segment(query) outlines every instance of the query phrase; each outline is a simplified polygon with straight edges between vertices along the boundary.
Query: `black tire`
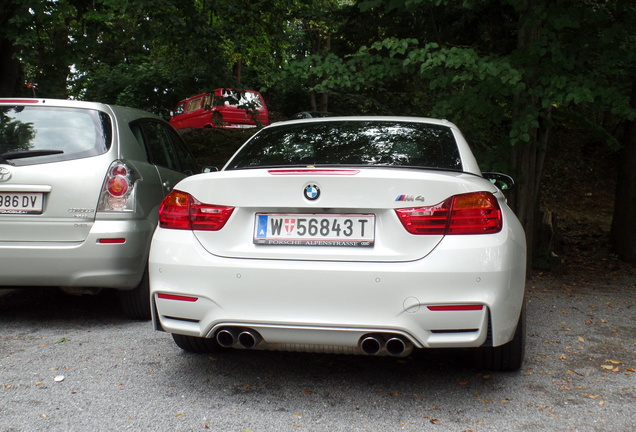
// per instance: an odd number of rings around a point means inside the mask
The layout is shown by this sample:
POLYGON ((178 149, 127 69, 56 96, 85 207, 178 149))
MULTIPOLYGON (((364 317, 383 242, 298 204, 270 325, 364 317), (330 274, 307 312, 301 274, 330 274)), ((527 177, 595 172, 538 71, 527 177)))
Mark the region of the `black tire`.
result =
POLYGON ((474 363, 477 368, 485 370, 496 371, 517 371, 522 365, 525 353, 526 325, 526 319, 525 302, 524 302, 516 328, 513 339, 507 343, 503 345, 495 347, 481 347, 476 349, 474 353, 474 363))
POLYGON ((206 338, 182 335, 178 334, 172 334, 173 340, 178 347, 185 351, 195 353, 215 353, 221 351, 222 349, 215 338, 206 338))
POLYGON ((124 314, 129 318, 137 320, 151 320, 150 290, 149 285, 148 269, 147 265, 138 287, 131 290, 119 290, 119 296, 124 314))

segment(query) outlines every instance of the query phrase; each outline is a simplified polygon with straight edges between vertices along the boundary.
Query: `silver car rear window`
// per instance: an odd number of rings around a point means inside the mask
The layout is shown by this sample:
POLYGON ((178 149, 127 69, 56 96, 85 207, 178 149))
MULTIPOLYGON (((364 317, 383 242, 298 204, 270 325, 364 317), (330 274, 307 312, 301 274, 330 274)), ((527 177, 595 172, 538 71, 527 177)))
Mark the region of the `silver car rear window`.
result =
POLYGON ((112 128, 110 118, 107 114, 96 110, 45 106, 4 106, 0 107, 0 160, 19 166, 63 161, 89 157, 105 153, 110 148, 112 137, 112 128))
POLYGON ((376 121, 345 121, 314 122, 292 124, 262 130, 251 139, 229 163, 226 169, 231 170, 264 167, 295 166, 371 166, 412 168, 428 168, 458 171, 462 169, 461 157, 453 134, 450 128, 446 126, 416 122, 376 121))

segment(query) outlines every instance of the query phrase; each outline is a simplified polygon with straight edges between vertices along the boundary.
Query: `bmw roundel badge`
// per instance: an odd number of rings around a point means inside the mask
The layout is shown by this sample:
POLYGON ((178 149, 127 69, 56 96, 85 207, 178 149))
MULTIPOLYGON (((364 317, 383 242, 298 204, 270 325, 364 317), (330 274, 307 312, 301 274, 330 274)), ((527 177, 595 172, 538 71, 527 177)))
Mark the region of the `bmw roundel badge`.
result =
POLYGON ((313 200, 311 201, 318 199, 320 195, 320 191, 319 187, 315 184, 309 184, 305 186, 304 191, 304 196, 309 200, 313 200))

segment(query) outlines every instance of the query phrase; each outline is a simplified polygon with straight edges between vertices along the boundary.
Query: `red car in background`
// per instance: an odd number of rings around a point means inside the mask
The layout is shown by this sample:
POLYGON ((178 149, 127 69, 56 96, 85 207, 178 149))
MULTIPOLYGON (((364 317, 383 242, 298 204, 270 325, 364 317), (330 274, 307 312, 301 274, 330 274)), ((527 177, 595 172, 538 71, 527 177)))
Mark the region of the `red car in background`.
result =
POLYGON ((218 88, 209 93, 200 94, 180 101, 175 108, 170 119, 170 124, 176 129, 189 127, 198 128, 211 127, 234 128, 242 128, 269 125, 269 113, 263 97, 259 92, 251 90, 242 90, 223 88, 218 88))

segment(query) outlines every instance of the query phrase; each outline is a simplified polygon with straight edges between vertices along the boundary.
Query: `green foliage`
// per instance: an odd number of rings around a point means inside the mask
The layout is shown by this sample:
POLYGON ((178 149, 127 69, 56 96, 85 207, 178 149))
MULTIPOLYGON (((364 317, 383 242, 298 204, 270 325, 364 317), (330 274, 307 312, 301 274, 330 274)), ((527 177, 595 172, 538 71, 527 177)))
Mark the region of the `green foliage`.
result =
MULTIPOLYGON (((310 71, 322 77, 311 89, 324 92, 367 91, 387 86, 387 82, 398 80, 419 84, 413 90, 429 101, 428 107, 430 115, 448 118, 459 123, 471 135, 487 139, 491 143, 481 142, 486 146, 516 146, 531 142, 537 129, 548 122, 551 109, 574 109, 584 103, 594 103, 607 107, 616 115, 631 119, 635 114, 628 104, 627 89, 631 79, 630 71, 636 66, 636 57, 625 39, 633 41, 634 32, 624 14, 634 17, 634 7, 617 2, 591 2, 580 4, 563 1, 551 2, 535 1, 533 9, 524 11, 521 4, 514 2, 457 3, 436 1, 396 1, 384 2, 369 0, 360 2, 360 11, 369 13, 378 8, 392 15, 430 17, 438 14, 445 17, 462 16, 457 21, 465 23, 466 16, 476 16, 491 3, 500 3, 498 21, 510 24, 508 37, 515 38, 514 29, 522 34, 528 29, 538 34, 524 43, 506 44, 509 50, 491 49, 490 42, 482 39, 466 40, 454 33, 452 20, 444 23, 451 28, 445 40, 439 39, 439 32, 424 25, 420 33, 412 32, 416 37, 389 36, 380 40, 363 42, 354 53, 337 57, 332 53, 309 56, 289 65, 286 71, 298 77, 307 77, 310 71), (491 134, 494 125, 499 136, 491 134)), ((408 106, 409 100, 399 102, 408 106)))
POLYGON ((449 118, 462 126, 478 147, 498 149, 532 142, 535 129, 548 122, 551 109, 574 110, 584 104, 595 104, 620 118, 633 119, 636 115, 628 104, 628 90, 636 62, 633 47, 636 37, 633 27, 636 6, 628 2, 592 0, 584 2, 533 0, 529 2, 502 0, 452 2, 441 0, 361 0, 357 2, 293 0, 220 1, 180 0, 96 0, 90 3, 79 0, 2 0, 9 18, 3 16, 0 38, 13 40, 22 64, 24 80, 38 82, 40 95, 91 99, 145 108, 164 114, 182 97, 220 86, 238 86, 259 89, 273 95, 269 104, 286 112, 307 108, 306 94, 328 94, 340 112, 424 115, 449 118))
MULTIPOLYGON (((636 112, 629 104, 630 91, 636 75, 636 52, 632 49, 636 38, 636 5, 632 2, 597 0, 574 2, 566 0, 502 0, 453 2, 441 0, 364 0, 359 3, 362 14, 378 23, 377 32, 367 32, 357 27, 349 33, 358 43, 349 43, 349 52, 318 54, 300 61, 286 70, 291 72, 316 71, 321 79, 310 83, 310 90, 340 94, 358 91, 370 98, 393 95, 383 100, 384 111, 398 110, 399 114, 416 112, 449 119, 460 125, 482 162, 482 168, 506 171, 516 176, 519 182, 510 202, 526 228, 531 256, 542 171, 553 122, 553 112, 577 112, 584 106, 594 105, 599 111, 609 112, 620 120, 633 120, 636 112)), ((588 128, 598 134, 603 125, 589 121, 588 128)), ((616 150, 618 140, 606 131, 610 147, 616 150)))
MULTIPOLYGON (((0 40, 12 40, 21 62, 23 79, 38 83, 39 96, 88 99, 112 103, 120 103, 165 113, 181 98, 217 87, 242 87, 262 89, 272 82, 275 73, 280 67, 288 42, 285 36, 286 13, 296 2, 284 0, 270 1, 252 1, 148 0, 132 2, 128 0, 97 0, 90 2, 79 0, 36 1, 16 0, 2 0, 12 5, 12 9, 2 8, 9 16, 0 22, 9 24, 0 29, 0 40)), ((0 58, 14 54, 0 52, 0 58)))

